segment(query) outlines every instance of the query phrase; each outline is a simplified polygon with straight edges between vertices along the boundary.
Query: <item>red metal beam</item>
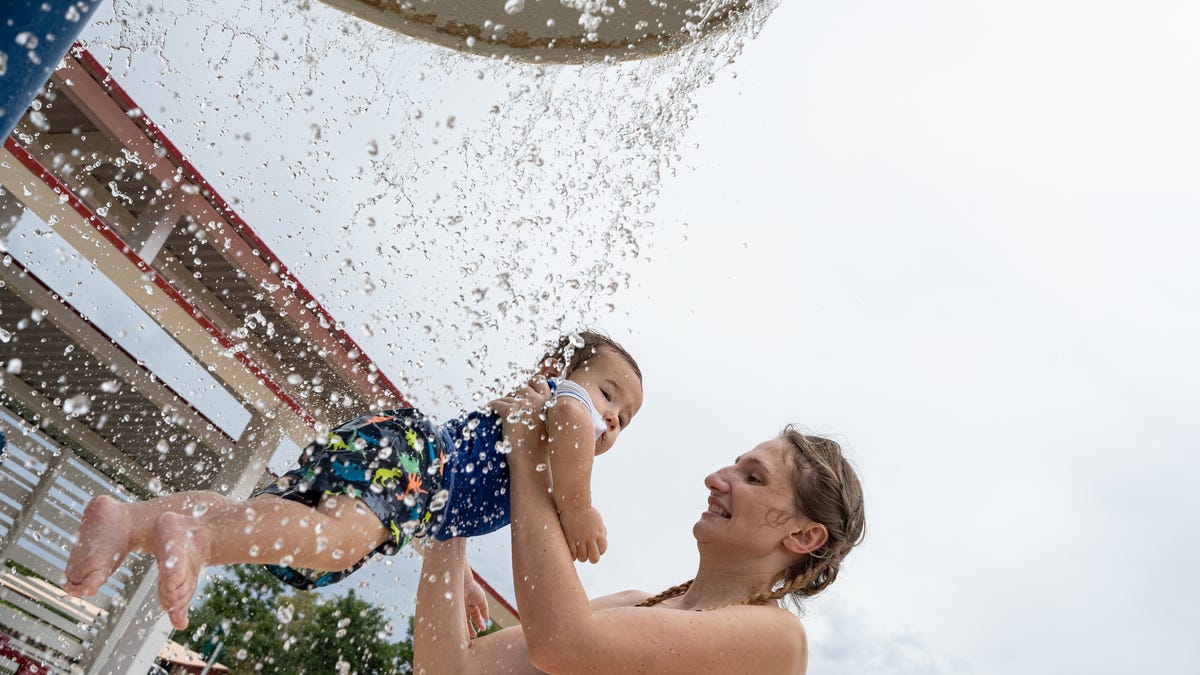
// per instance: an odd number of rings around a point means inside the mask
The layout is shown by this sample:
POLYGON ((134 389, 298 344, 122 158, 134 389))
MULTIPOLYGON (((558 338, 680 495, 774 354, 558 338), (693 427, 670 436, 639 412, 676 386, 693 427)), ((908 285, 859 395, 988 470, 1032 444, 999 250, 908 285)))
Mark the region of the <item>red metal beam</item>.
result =
MULTIPOLYGON (((111 346, 125 356, 140 369, 153 376, 152 372, 144 365, 142 361, 129 352, 69 303, 62 301, 61 296, 21 263, 13 257, 11 262, 12 266, 19 270, 21 274, 35 283, 57 299, 64 308, 75 316, 79 321, 106 338, 111 346)), ((216 423, 196 407, 190 404, 188 400, 161 378, 154 376, 156 383, 167 390, 200 418, 210 425, 215 432, 233 443, 237 443, 235 439, 227 433, 216 423)))
POLYGON ((223 334, 220 329, 193 305, 148 263, 137 254, 102 217, 97 214, 54 175, 16 141, 13 135, 5 140, 4 146, 30 171, 54 191, 60 199, 74 210, 103 238, 116 248, 174 302, 190 316, 225 349, 232 351, 234 356, 244 367, 299 416, 313 427, 317 426, 317 421, 257 364, 241 351, 233 350, 235 343, 223 334))
POLYGON ((367 357, 365 352, 344 329, 339 328, 340 324, 314 297, 228 203, 220 195, 183 154, 87 50, 76 44, 71 52, 100 85, 110 92, 112 98, 120 103, 126 112, 136 110, 141 112, 129 117, 140 124, 148 137, 161 144, 167 155, 178 166, 183 169, 188 178, 201 187, 200 193, 211 203, 218 213, 229 220, 259 250, 269 263, 277 265, 280 271, 279 276, 294 286, 295 292, 305 306, 312 303, 314 312, 322 316, 349 347, 358 353, 357 361, 370 373, 373 367, 383 385, 405 406, 411 405, 390 379, 367 357))

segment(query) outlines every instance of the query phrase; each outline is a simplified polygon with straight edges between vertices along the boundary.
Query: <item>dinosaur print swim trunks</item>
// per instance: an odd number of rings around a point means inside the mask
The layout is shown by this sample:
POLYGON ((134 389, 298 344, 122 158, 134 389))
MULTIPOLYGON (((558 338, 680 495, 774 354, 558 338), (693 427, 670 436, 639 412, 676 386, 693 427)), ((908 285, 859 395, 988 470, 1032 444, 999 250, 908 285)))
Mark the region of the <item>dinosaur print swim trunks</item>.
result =
POLYGON ((404 408, 370 413, 335 428, 322 443, 314 442, 303 450, 298 467, 284 474, 257 494, 269 494, 315 507, 327 495, 348 495, 362 500, 390 532, 388 539, 348 570, 332 572, 274 565, 265 566, 278 578, 299 589, 310 589, 335 583, 357 570, 374 553, 393 555, 415 537, 426 536, 448 498, 443 483, 447 446, 438 426, 416 409, 404 408))

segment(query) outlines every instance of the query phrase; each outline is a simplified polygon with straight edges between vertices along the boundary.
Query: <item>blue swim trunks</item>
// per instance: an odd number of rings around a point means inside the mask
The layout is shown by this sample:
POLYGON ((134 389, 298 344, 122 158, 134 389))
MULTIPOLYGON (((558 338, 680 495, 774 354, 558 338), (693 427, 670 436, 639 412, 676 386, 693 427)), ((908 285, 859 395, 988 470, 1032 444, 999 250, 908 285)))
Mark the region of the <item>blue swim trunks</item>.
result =
MULTIPOLYGON (((332 431, 324 444, 312 443, 303 450, 298 467, 286 473, 256 494, 269 494, 315 507, 327 495, 346 495, 361 499, 392 534, 373 553, 394 554, 414 537, 425 536, 449 497, 443 486, 447 446, 439 427, 416 409, 406 408, 369 413, 340 426, 332 431)), ((370 558, 370 553, 348 570, 334 572, 272 565, 265 566, 284 582, 301 589, 321 587, 337 582, 355 571, 370 558)))

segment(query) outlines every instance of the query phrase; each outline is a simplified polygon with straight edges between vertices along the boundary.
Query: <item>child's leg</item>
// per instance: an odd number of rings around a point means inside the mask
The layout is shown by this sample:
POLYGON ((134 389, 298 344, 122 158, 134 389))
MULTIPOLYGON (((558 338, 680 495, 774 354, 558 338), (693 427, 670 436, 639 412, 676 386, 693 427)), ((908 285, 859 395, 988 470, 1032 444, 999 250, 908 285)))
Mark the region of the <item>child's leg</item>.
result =
POLYGON ((68 561, 66 590, 76 595, 93 595, 131 550, 152 553, 157 559, 159 571, 159 599, 177 628, 186 627, 186 608, 205 564, 266 563, 331 570, 347 569, 377 547, 388 534, 378 517, 359 500, 344 496, 329 496, 315 509, 294 501, 264 495, 239 503, 212 492, 190 492, 129 504, 106 497, 94 498, 85 511, 79 539, 68 561))

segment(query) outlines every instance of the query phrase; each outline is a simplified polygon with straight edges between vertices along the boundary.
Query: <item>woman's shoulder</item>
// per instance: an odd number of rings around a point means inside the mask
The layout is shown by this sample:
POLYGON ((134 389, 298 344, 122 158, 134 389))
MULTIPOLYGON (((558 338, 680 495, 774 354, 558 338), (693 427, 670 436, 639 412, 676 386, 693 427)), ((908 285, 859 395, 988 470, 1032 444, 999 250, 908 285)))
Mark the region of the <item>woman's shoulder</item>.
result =
POLYGON ((591 606, 593 610, 623 607, 632 607, 652 596, 647 592, 639 590, 626 590, 607 595, 597 597, 591 600, 591 606))
MULTIPOLYGON (((725 614, 731 622, 746 628, 763 644, 769 644, 779 664, 787 663, 794 664, 794 672, 803 673, 807 672, 808 650, 807 634, 802 620, 794 613, 774 603, 767 603, 756 605, 737 605, 725 607, 712 611, 725 614)), ((792 665, 787 670, 791 672, 792 665)))

